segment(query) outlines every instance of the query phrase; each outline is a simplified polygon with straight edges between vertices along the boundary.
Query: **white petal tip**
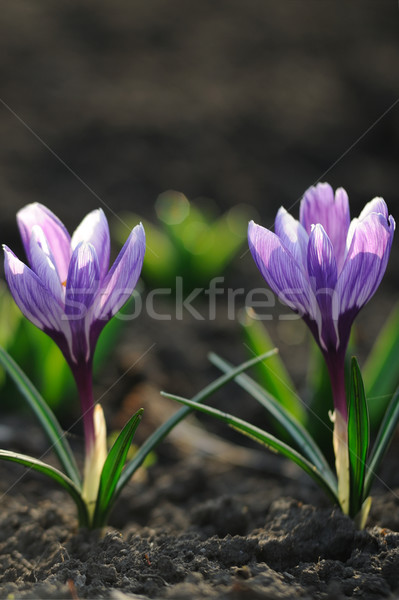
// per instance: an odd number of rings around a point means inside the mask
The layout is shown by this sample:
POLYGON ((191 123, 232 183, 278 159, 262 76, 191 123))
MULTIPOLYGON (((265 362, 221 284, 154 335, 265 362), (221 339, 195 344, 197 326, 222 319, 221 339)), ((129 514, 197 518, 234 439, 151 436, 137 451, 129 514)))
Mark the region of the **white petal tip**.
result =
POLYGON ((143 225, 141 221, 140 223, 133 228, 132 233, 134 233, 139 239, 142 243, 145 243, 146 238, 145 235, 145 230, 143 225))
POLYGON ((259 227, 252 219, 248 224, 248 235, 250 235, 250 234, 255 228, 259 227))

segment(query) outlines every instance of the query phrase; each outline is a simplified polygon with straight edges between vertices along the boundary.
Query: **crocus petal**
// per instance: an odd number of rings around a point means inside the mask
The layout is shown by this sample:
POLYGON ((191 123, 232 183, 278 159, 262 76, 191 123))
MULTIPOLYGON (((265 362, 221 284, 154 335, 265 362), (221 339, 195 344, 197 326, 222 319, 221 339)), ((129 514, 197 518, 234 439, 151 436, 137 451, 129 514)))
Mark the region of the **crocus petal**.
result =
POLYGON ((316 321, 315 306, 315 299, 309 282, 303 270, 276 234, 250 221, 248 231, 248 238, 250 251, 262 275, 273 291, 278 297, 294 310, 298 311, 301 315, 306 314, 316 321))
POLYGON ((81 242, 75 249, 72 255, 67 278, 66 287, 65 314, 70 315, 81 315, 82 319, 93 302, 93 298, 99 286, 99 265, 95 248, 89 243, 81 242))
POLYGON ((319 224, 313 227, 309 240, 307 258, 309 279, 317 300, 320 311, 320 319, 317 324, 319 329, 318 333, 321 346, 326 350, 330 348, 336 348, 339 342, 338 335, 338 304, 336 296, 335 287, 337 280, 337 267, 332 244, 322 225, 319 224))
POLYGON ((290 252, 293 255, 294 259, 306 269, 307 255, 308 235, 302 225, 295 219, 281 206, 277 214, 275 222, 275 233, 280 238, 284 245, 290 252))
POLYGON ((95 311, 96 319, 107 321, 125 304, 133 292, 141 272, 145 251, 145 233, 142 224, 135 227, 132 231, 107 275, 102 283, 101 289, 98 294, 98 304, 95 311))
POLYGON ((104 278, 109 269, 110 249, 110 234, 107 220, 102 209, 98 209, 91 212, 85 217, 72 235, 71 246, 73 251, 82 242, 87 242, 93 245, 96 251, 100 269, 100 281, 104 278))
POLYGON ((388 220, 389 215, 387 206, 382 197, 377 197, 372 200, 366 204, 359 216, 360 221, 365 218, 370 214, 374 212, 381 214, 388 220))
POLYGON ((319 290, 334 289, 337 279, 337 265, 332 244, 327 234, 322 225, 318 224, 313 227, 309 238, 309 242, 307 250, 307 261, 309 277, 312 287, 315 292, 319 290))
POLYGON ((346 240, 348 231, 350 224, 350 215, 348 197, 346 191, 342 188, 337 189, 334 198, 334 192, 330 185, 326 183, 321 183, 316 186, 309 188, 305 193, 300 206, 300 222, 310 236, 312 225, 321 224, 323 227, 332 243, 339 273, 343 264, 346 252, 346 240))
POLYGON ((17 220, 22 239, 29 262, 31 263, 30 238, 32 230, 35 225, 40 227, 43 231, 54 259, 61 281, 65 281, 67 277, 69 263, 71 255, 70 240, 69 234, 62 222, 48 209, 44 206, 38 203, 34 203, 26 206, 17 213, 17 220))
POLYGON ((95 295, 99 286, 99 265, 95 249, 91 244, 82 242, 74 249, 70 264, 66 286, 65 309, 65 314, 70 326, 72 333, 72 340, 71 357, 73 361, 77 363, 81 360, 88 361, 95 350, 90 348, 90 329, 92 322, 92 306, 95 295))
POLYGON ((347 250, 351 247, 353 236, 357 228, 358 222, 364 219, 372 213, 382 214, 388 222, 389 215, 387 206, 384 200, 380 197, 376 197, 365 205, 364 209, 363 209, 358 218, 353 219, 348 232, 346 244, 347 250))
POLYGON ((59 302, 63 304, 64 294, 64 289, 57 271, 54 259, 43 232, 39 226, 33 226, 30 239, 30 253, 32 270, 36 273, 42 282, 59 302))
POLYGON ((341 273, 338 279, 337 288, 337 294, 340 299, 341 313, 354 309, 359 310, 374 294, 385 272, 392 243, 395 226, 395 222, 391 215, 388 219, 382 214, 371 212, 365 218, 356 220, 356 226, 354 230, 351 244, 341 273))
POLYGON ((24 315, 34 324, 51 335, 51 332, 56 332, 63 333, 66 338, 70 338, 70 334, 68 324, 62 319, 63 315, 63 309, 39 278, 33 271, 17 258, 13 252, 6 246, 3 246, 5 254, 5 275, 13 297, 16 303, 24 315))

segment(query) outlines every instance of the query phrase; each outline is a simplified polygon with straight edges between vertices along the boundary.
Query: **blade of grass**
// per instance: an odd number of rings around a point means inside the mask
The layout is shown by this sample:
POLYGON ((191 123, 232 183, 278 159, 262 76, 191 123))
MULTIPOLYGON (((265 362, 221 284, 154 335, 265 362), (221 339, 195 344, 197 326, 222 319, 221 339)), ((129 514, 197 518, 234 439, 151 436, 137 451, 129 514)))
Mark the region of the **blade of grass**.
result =
MULTIPOLYGON (((184 407, 178 411, 155 431, 152 435, 148 437, 134 457, 128 462, 119 479, 115 492, 115 499, 134 473, 142 464, 149 453, 167 436, 169 432, 193 410, 191 407, 184 407)), ((261 361, 273 356, 277 352, 277 348, 243 363, 234 369, 230 373, 223 375, 211 383, 193 397, 193 402, 202 402, 236 376, 261 361)))
MULTIPOLYGON (((336 478, 320 449, 304 427, 269 393, 247 375, 240 374, 234 378, 240 387, 252 395, 280 424, 289 435, 291 439, 305 455, 310 462, 314 464, 317 468, 329 482, 332 489, 336 484, 336 478)), ((209 356, 210 361, 221 370, 226 373, 231 372, 231 365, 226 361, 212 352, 209 356)))
POLYGON ((20 368, 4 349, 0 347, 0 363, 12 379, 34 412, 45 432, 57 456, 67 475, 80 490, 81 486, 81 481, 78 469, 71 449, 63 431, 55 416, 44 400, 36 389, 20 368))
POLYGON ((78 510, 79 520, 80 526, 89 526, 89 519, 86 505, 81 495, 80 489, 72 480, 59 470, 37 459, 21 454, 4 450, 0 450, 0 460, 4 460, 14 462, 39 472, 51 478, 63 487, 67 491, 74 501, 78 510))
POLYGON ((169 398, 208 415, 212 416, 224 422, 241 433, 261 443, 267 447, 279 453, 293 461, 314 479, 327 493, 334 502, 337 502, 337 497, 335 492, 335 488, 330 487, 330 483, 316 467, 303 456, 293 448, 269 434, 249 423, 217 409, 171 394, 162 394, 166 397, 169 398))
POLYGON ((140 409, 131 417, 118 436, 111 449, 104 464, 101 475, 93 522, 93 527, 101 527, 105 522, 113 504, 112 499, 120 475, 124 466, 129 448, 132 442, 134 435, 142 417, 143 409, 140 409))
POLYGON ((364 497, 366 498, 369 494, 373 480, 378 470, 382 460, 394 436, 399 420, 399 387, 395 392, 387 409, 384 418, 382 422, 369 459, 366 471, 364 490, 364 497))
POLYGON ((381 422, 392 394, 399 382, 399 375, 397 367, 397 359, 399 352, 399 302, 393 309, 378 336, 374 344, 363 368, 363 377, 364 383, 368 396, 368 405, 370 416, 370 421, 374 430, 376 430, 381 422))
MULTIPOLYGON (((304 425, 307 419, 306 412, 295 391, 295 387, 285 367, 280 355, 276 355, 266 363, 260 363, 256 369, 258 374, 259 381, 264 389, 271 393, 281 405, 285 407, 300 423, 304 425)), ((240 322, 242 327, 245 339, 254 356, 271 349, 274 345, 266 329, 263 325, 261 321, 257 320, 254 311, 251 310, 244 315, 240 322)))
POLYGON ((366 468, 366 462, 369 443, 369 422, 366 398, 361 373, 356 358, 353 357, 351 363, 351 377, 348 412, 348 442, 349 462, 350 484, 350 516, 355 517, 361 509, 364 499, 363 492, 366 468))

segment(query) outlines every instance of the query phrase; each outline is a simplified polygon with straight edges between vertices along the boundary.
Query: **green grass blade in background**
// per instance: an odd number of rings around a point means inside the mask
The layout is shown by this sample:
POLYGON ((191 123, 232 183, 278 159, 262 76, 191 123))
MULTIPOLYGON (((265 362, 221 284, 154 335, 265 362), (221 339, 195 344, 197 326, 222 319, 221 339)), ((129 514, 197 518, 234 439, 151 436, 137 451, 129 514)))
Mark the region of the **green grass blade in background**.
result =
POLYGON ((336 486, 332 487, 329 480, 324 477, 315 466, 297 451, 273 436, 261 430, 255 426, 231 415, 205 405, 200 404, 172 394, 164 394, 165 397, 169 398, 201 412, 214 417, 224 422, 236 430, 243 434, 290 459, 298 465, 316 481, 321 488, 325 490, 331 499, 337 503, 336 486))
POLYGON ((235 255, 242 246, 247 235, 247 224, 250 219, 250 210, 248 206, 243 205, 234 207, 216 219, 211 219, 208 223, 208 227, 199 238, 192 260, 192 267, 195 272, 200 274, 200 277, 209 278, 222 273, 232 260, 235 255))
MULTIPOLYGON (((20 329, 10 352, 25 373, 32 381, 53 411, 58 411, 58 415, 65 410, 65 399, 76 395, 72 374, 59 348, 49 336, 26 319, 21 322, 20 329)), ((67 402, 68 410, 72 408, 67 402)))
POLYGON ((349 462, 350 484, 350 516, 355 517, 361 509, 364 499, 363 492, 366 469, 366 463, 369 444, 369 421, 367 403, 361 373, 356 358, 352 358, 351 365, 351 377, 348 412, 348 442, 349 462))
POLYGON ((67 491, 74 501, 78 509, 79 519, 80 526, 89 526, 89 520, 86 505, 81 495, 80 487, 76 486, 72 480, 59 470, 37 459, 21 454, 4 450, 0 450, 0 460, 5 460, 17 463, 46 475, 58 483, 67 491))
POLYGON ((79 489, 81 485, 79 472, 71 449, 63 431, 53 413, 34 386, 15 362, 4 349, 0 347, 0 363, 12 379, 35 414, 44 430, 50 442, 52 447, 65 471, 68 476, 79 489))
MULTIPOLYGON (((245 205, 237 205, 219 217, 216 205, 209 201, 200 202, 201 206, 189 201, 183 193, 172 190, 167 190, 159 195, 155 203, 155 209, 159 226, 153 224, 131 213, 122 214, 122 220, 130 226, 142 221, 146 232, 147 250, 142 271, 144 280, 151 282, 153 286, 170 287, 174 292, 176 285, 176 277, 183 277, 183 287, 186 291, 193 290, 196 286, 206 287, 212 278, 222 274, 245 240, 248 221, 254 210, 245 205)), ((126 228, 115 222, 112 228, 120 242, 124 243, 126 236, 126 228)))
MULTIPOLYGON (((21 312, 17 306, 4 281, 0 281, 0 346, 8 350, 14 341, 23 316, 21 312)), ((5 371, 0 367, 0 386, 4 385, 5 377, 5 371)))
MULTIPOLYGON (((281 405, 285 407, 300 423, 305 424, 307 419, 306 411, 303 405, 298 399, 294 384, 279 354, 277 354, 264 363, 260 363, 256 368, 257 378, 264 389, 271 393, 281 405)), ((275 346, 274 345, 266 329, 261 322, 251 315, 253 311, 245 313, 241 321, 241 325, 243 330, 245 341, 254 357, 269 350, 275 346)))
POLYGON ((147 250, 145 255, 142 272, 143 277, 147 282, 151 282, 157 286, 169 286, 174 285, 176 274, 178 274, 179 257, 176 249, 167 233, 154 225, 150 222, 135 214, 126 212, 121 214, 121 221, 115 219, 112 225, 113 236, 119 243, 123 245, 130 230, 141 221, 145 229, 147 250))
POLYGON ((399 420, 399 387, 395 392, 389 404, 382 422, 376 439, 373 446, 369 459, 366 472, 364 490, 364 497, 367 497, 370 492, 371 486, 384 456, 394 436, 399 420))
MULTIPOLYGON (((320 472, 326 480, 328 480, 331 488, 335 488, 336 484, 336 478, 320 449, 301 423, 294 418, 275 398, 247 375, 243 374, 239 374, 234 378, 238 385, 247 392, 264 407, 267 412, 271 414, 289 436, 291 440, 306 457, 320 472)), ((212 363, 225 373, 231 373, 231 365, 226 361, 212 352, 209 357, 212 363)))
POLYGON ((378 336, 368 356, 363 369, 363 379, 365 388, 367 391, 367 399, 371 426, 374 431, 377 430, 382 420, 393 393, 399 383, 399 371, 398 367, 399 347, 399 302, 393 309, 378 336))
POLYGON ((116 486, 125 463, 127 455, 135 433, 142 417, 143 409, 140 409, 131 417, 118 436, 109 452, 103 467, 101 475, 93 522, 93 527, 99 527, 103 526, 112 507, 112 501, 116 486))
POLYGON ((167 233, 178 249, 185 253, 193 251, 204 233, 208 231, 209 225, 208 220, 203 212, 193 203, 189 202, 185 195, 177 191, 170 190, 160 194, 157 199, 156 204, 157 215, 167 233))
MULTIPOLYGON (((128 462, 120 477, 115 493, 115 497, 119 494, 128 481, 135 472, 143 463, 150 452, 167 436, 169 432, 189 414, 194 410, 190 407, 184 407, 178 411, 169 419, 158 428, 154 433, 150 435, 142 445, 132 460, 128 462)), ((201 402, 210 396, 239 374, 257 364, 259 361, 268 359, 278 351, 275 349, 243 363, 228 373, 218 378, 207 386, 193 397, 193 402, 201 402)))

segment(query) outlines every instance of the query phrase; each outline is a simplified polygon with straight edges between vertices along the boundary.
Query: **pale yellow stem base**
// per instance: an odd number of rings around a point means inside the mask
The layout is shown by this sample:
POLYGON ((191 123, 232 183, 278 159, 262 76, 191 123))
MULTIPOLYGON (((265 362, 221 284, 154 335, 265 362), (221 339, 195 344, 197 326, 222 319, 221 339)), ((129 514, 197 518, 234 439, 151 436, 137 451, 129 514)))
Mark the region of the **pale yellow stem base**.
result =
POLYGON ((103 410, 100 404, 96 404, 94 411, 94 422, 95 440, 90 453, 85 457, 83 487, 82 495, 87 505, 90 518, 93 518, 101 474, 107 455, 106 431, 106 427, 103 410))
POLYGON ((367 521, 372 502, 372 498, 369 496, 363 503, 361 509, 354 519, 356 527, 360 530, 364 529, 365 526, 367 521))
POLYGON ((329 415, 331 420, 334 424, 333 439, 333 445, 335 456, 335 461, 338 483, 338 497, 343 514, 349 514, 350 490, 349 467, 348 439, 347 422, 338 410, 336 410, 329 415))

